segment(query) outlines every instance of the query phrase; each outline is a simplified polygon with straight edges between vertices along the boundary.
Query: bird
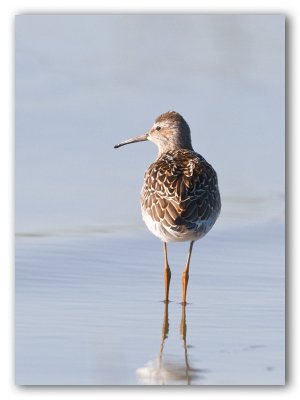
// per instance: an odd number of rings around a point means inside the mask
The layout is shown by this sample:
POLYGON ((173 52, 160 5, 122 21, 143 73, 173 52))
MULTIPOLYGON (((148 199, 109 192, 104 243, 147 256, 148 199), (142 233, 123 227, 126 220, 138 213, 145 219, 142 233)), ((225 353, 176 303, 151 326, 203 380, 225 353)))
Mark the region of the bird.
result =
POLYGON ((190 263, 194 242, 205 236, 211 229, 220 215, 221 207, 221 199, 218 184, 217 174, 213 167, 199 154, 192 147, 190 127, 183 117, 176 111, 168 111, 157 117, 150 129, 141 135, 133 137, 114 146, 115 149, 128 144, 145 141, 152 141, 158 148, 158 156, 145 172, 140 198, 142 217, 148 229, 163 242, 164 260, 164 302, 169 304, 169 290, 171 278, 171 271, 168 260, 167 249, 167 243, 189 241, 189 249, 188 256, 182 276, 182 305, 186 305, 190 263))

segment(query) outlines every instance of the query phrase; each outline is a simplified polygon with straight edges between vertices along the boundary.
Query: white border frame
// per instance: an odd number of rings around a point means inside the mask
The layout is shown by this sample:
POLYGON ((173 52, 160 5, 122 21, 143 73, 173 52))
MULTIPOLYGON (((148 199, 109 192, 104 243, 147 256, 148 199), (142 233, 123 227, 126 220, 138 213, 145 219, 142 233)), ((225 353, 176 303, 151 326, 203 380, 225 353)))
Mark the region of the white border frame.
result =
POLYGON ((1 56, 0 93, 1 98, 0 141, 1 206, 0 211, 0 305, 1 317, 0 360, 1 365, 0 394, 2 399, 39 398, 68 399, 110 397, 119 395, 123 398, 134 399, 141 396, 147 399, 157 395, 164 397, 169 395, 178 399, 182 397, 218 399, 248 399, 254 396, 258 399, 273 400, 283 397, 293 399, 299 397, 300 381, 296 376, 299 353, 299 344, 295 342, 299 335, 299 318, 296 314, 296 301, 299 296, 296 285, 300 267, 296 251, 296 226, 299 226, 299 213, 296 213, 296 206, 300 206, 299 191, 299 163, 296 152, 299 148, 300 131, 296 129, 300 112, 295 111, 300 102, 296 102, 299 86, 295 71, 299 71, 299 12, 298 1, 238 0, 232 1, 220 0, 200 1, 152 0, 137 1, 107 0, 65 0, 23 1, 11 0, 8 2, 2 1, 0 8, 0 21, 1 31, 0 42, 1 56), (72 14, 79 13, 206 13, 249 13, 284 14, 287 19, 287 139, 286 143, 287 169, 287 301, 287 383, 285 387, 196 387, 189 390, 183 387, 154 388, 150 387, 103 387, 99 386, 73 387, 17 387, 14 383, 14 16, 21 13, 68 13, 72 14))

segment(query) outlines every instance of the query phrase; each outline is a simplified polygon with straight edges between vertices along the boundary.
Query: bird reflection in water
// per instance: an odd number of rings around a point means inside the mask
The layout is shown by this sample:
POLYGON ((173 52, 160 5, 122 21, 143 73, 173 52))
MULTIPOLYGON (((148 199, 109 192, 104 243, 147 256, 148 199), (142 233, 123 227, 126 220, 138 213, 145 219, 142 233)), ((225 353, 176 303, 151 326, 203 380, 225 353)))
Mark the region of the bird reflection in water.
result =
POLYGON ((176 360, 172 357, 164 356, 164 348, 169 332, 168 304, 166 301, 164 308, 164 315, 162 329, 162 333, 159 354, 156 360, 149 361, 146 366, 136 370, 136 373, 141 384, 166 385, 176 384, 187 385, 191 385, 194 381, 198 381, 204 378, 204 369, 199 369, 191 367, 189 360, 188 351, 189 346, 186 343, 187 326, 186 321, 186 305, 182 303, 182 313, 180 327, 180 337, 182 341, 184 353, 183 361, 181 360, 176 360))

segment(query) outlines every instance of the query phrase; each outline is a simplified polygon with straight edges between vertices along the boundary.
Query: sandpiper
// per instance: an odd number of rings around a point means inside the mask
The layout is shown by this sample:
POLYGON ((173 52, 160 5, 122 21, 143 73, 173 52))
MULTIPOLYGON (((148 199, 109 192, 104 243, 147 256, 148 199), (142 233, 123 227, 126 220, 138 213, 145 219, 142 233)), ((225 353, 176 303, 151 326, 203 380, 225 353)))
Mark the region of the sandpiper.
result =
POLYGON ((189 241, 190 243, 187 261, 182 276, 182 304, 186 305, 186 298, 190 260, 194 242, 208 233, 218 218, 221 207, 221 203, 216 172, 210 164, 199 154, 193 150, 189 126, 182 116, 173 110, 159 116, 155 121, 152 127, 145 134, 131 138, 118 144, 113 147, 117 148, 127 144, 144 141, 151 141, 157 145, 159 152, 156 161, 150 165, 145 174, 143 186, 140 199, 143 219, 148 228, 152 233, 163 241, 164 255, 164 268, 165 302, 169 303, 169 290, 171 275, 167 254, 167 242, 174 242, 189 241))

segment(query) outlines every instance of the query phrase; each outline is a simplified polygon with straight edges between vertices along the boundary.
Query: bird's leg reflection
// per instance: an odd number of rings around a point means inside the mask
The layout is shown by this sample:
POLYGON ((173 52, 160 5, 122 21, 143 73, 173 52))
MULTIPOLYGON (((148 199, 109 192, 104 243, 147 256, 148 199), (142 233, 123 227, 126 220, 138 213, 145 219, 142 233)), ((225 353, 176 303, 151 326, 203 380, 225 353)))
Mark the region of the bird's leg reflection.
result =
MULTIPOLYGON (((201 370, 195 369, 190 367, 188 357, 188 350, 186 340, 187 329, 186 318, 186 304, 182 304, 182 308, 180 328, 180 337, 182 341, 183 345, 184 353, 184 361, 185 363, 183 368, 182 366, 182 374, 178 373, 181 368, 177 366, 178 370, 177 374, 183 378, 184 375, 186 380, 187 385, 191 385, 191 380, 192 378, 190 374, 191 373, 199 372, 201 370)), ((168 338, 169 330, 168 303, 165 303, 164 310, 164 315, 162 327, 162 332, 160 348, 159 357, 159 369, 163 368, 163 353, 165 341, 168 338)))
POLYGON ((186 324, 186 304, 182 304, 182 313, 180 327, 180 336, 183 342, 184 353, 185 361, 185 372, 186 376, 187 384, 190 385, 190 380, 189 372, 190 368, 188 360, 188 354, 186 340, 187 325, 186 324))
POLYGON ((168 302, 165 302, 164 309, 164 315, 162 328, 162 332, 160 348, 159 357, 159 367, 161 368, 162 363, 163 351, 165 341, 168 336, 169 330, 168 308, 168 302))
POLYGON ((164 315, 162 325, 159 354, 155 360, 150 360, 143 368, 138 368, 136 372, 140 382, 144 384, 159 384, 163 385, 168 384, 172 384, 175 382, 180 382, 189 385, 196 381, 204 378, 199 374, 204 371, 190 366, 188 356, 188 347, 186 343, 187 328, 186 319, 186 306, 182 305, 181 321, 180 326, 180 338, 183 342, 184 356, 183 358, 180 349, 180 354, 164 354, 166 340, 169 334, 169 314, 168 310, 169 304, 165 301, 164 308, 164 315))

